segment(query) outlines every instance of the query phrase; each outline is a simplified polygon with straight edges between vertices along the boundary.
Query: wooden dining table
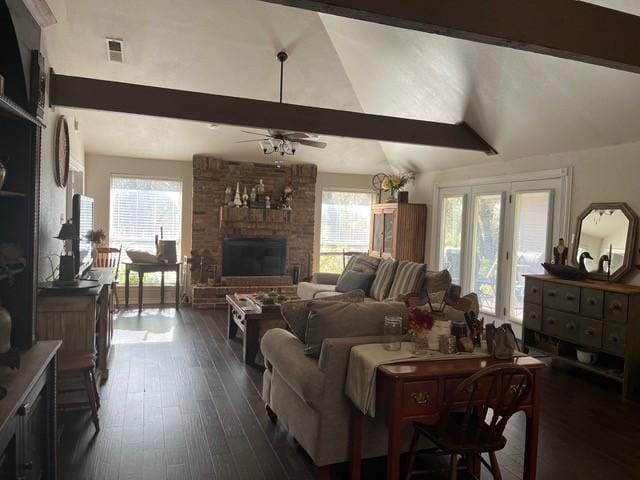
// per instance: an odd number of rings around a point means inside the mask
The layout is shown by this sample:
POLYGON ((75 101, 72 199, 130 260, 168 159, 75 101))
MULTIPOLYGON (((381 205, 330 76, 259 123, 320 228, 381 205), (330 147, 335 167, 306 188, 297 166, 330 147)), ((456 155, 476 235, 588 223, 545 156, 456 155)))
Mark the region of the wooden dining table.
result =
MULTIPOLYGON (((400 480, 400 459, 404 429, 415 421, 428 425, 435 425, 439 420, 446 398, 461 381, 482 369, 493 365, 509 363, 523 366, 529 369, 533 376, 532 390, 519 409, 526 414, 526 425, 523 480, 535 480, 536 472, 540 406, 540 373, 546 365, 541 361, 529 356, 522 356, 507 360, 499 360, 491 358, 477 358, 424 361, 413 361, 379 366, 376 375, 376 416, 381 415, 385 420, 388 430, 387 480, 400 480)), ((351 453, 350 464, 350 480, 358 480, 361 476, 362 432, 363 413, 354 405, 352 409, 350 436, 351 453)), ((474 466, 475 474, 479 477, 480 469, 480 462, 476 461, 474 466)))

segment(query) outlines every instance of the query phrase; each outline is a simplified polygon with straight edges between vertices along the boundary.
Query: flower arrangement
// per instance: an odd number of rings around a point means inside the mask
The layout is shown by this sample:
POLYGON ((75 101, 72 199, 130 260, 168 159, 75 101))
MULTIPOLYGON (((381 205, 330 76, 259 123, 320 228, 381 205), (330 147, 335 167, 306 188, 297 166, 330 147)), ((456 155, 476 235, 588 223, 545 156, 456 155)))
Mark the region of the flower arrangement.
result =
POLYGON ((381 184, 382 189, 387 192, 397 192, 401 190, 409 181, 415 178, 415 174, 411 172, 404 172, 406 173, 399 174, 389 175, 384 178, 381 184))
POLYGON ((425 332, 431 330, 434 325, 435 321, 434 315, 428 309, 420 307, 414 307, 409 309, 409 330, 416 334, 425 332))
POLYGON ((105 232, 101 229, 97 229, 99 230, 91 230, 85 235, 85 239, 95 244, 101 244, 106 240, 106 236, 105 232))

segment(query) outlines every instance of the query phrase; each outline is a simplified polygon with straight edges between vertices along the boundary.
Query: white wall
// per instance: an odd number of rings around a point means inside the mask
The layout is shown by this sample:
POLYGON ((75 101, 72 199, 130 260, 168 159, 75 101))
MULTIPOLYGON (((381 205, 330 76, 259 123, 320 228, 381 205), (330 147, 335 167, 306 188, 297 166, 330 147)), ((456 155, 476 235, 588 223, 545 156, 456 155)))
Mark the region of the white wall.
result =
MULTIPOLYGON (((41 176, 39 242, 39 251, 38 274, 40 281, 45 279, 51 275, 51 268, 47 256, 60 254, 63 248, 62 242, 53 238, 60 232, 61 219, 66 219, 66 189, 57 186, 54 179, 55 164, 54 160, 56 127, 59 116, 65 113, 60 109, 49 108, 48 89, 46 91, 44 122, 48 127, 42 131, 41 176)), ((45 68, 47 72, 50 67, 56 68, 56 57, 62 54, 57 47, 56 39, 60 28, 64 28, 61 22, 65 21, 61 1, 54 1, 49 3, 60 23, 49 27, 43 30, 41 40, 41 51, 45 59, 45 68)), ((81 165, 85 163, 84 147, 81 132, 74 129, 74 120, 73 116, 66 115, 69 128, 70 155, 75 164, 81 165)), ((57 257, 52 257, 53 262, 56 266, 58 262, 57 257)))
MULTIPOLYGON (((448 170, 419 175, 411 192, 411 201, 427 203, 429 207, 426 254, 429 258, 430 247, 434 237, 431 221, 434 186, 440 182, 479 178, 558 168, 573 167, 573 180, 570 219, 573 232, 578 215, 592 202, 626 202, 640 216, 640 191, 638 187, 640 175, 640 141, 611 147, 525 158, 513 161, 448 170)), ((640 284, 640 271, 636 268, 624 281, 629 283, 640 284)), ((640 264, 640 257, 636 246, 636 255, 635 264, 640 264)), ((433 264, 436 260, 432 258, 429 263, 433 264)))
POLYGON ((191 246, 193 175, 191 162, 121 157, 115 157, 87 154, 85 161, 85 194, 94 198, 94 223, 97 228, 103 228, 108 238, 109 218, 110 188, 111 176, 115 174, 126 175, 178 179, 182 180, 183 187, 182 194, 182 255, 190 254, 191 246))
POLYGON ((322 200, 322 191, 334 189, 337 190, 358 190, 373 191, 371 175, 344 174, 334 173, 325 173, 319 172, 317 177, 316 190, 315 213, 314 243, 313 258, 313 271, 317 273, 319 265, 320 239, 321 212, 322 200))

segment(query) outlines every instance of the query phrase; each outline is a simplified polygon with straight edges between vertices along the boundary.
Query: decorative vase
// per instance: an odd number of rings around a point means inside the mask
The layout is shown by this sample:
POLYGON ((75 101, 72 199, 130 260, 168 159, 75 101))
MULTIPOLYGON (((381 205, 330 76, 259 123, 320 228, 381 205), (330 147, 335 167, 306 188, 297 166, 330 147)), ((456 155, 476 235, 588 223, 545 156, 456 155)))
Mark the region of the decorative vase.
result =
POLYGON ((7 309, 0 307, 0 353, 4 353, 8 352, 11 348, 11 317, 7 309))
POLYGON ((398 199, 397 200, 397 195, 398 191, 396 190, 389 190, 389 196, 386 201, 388 203, 397 203, 398 199))
POLYGON ((398 203, 402 203, 405 204, 409 203, 409 192, 407 191, 399 191, 397 194, 397 199, 398 203))
POLYGON ((415 334, 413 353, 416 355, 424 355, 428 353, 429 347, 429 336, 430 330, 422 329, 424 330, 418 330, 415 334))
POLYGON ((439 343, 440 337, 444 335, 446 336, 451 335, 451 327, 452 323, 441 313, 437 312, 433 312, 434 318, 435 318, 433 327, 429 332, 429 343, 433 346, 434 350, 439 348, 439 343))

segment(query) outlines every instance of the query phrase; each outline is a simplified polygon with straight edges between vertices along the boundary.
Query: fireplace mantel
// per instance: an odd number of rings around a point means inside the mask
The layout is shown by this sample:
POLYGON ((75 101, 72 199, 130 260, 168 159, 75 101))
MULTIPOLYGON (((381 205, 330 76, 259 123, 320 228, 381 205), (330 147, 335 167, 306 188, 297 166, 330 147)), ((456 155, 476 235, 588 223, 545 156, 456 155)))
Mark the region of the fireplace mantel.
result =
POLYGON ((233 228, 237 228, 238 224, 247 223, 265 223, 269 224, 276 223, 291 223, 291 210, 240 208, 224 206, 220 208, 220 229, 223 230, 229 225, 233 228))

